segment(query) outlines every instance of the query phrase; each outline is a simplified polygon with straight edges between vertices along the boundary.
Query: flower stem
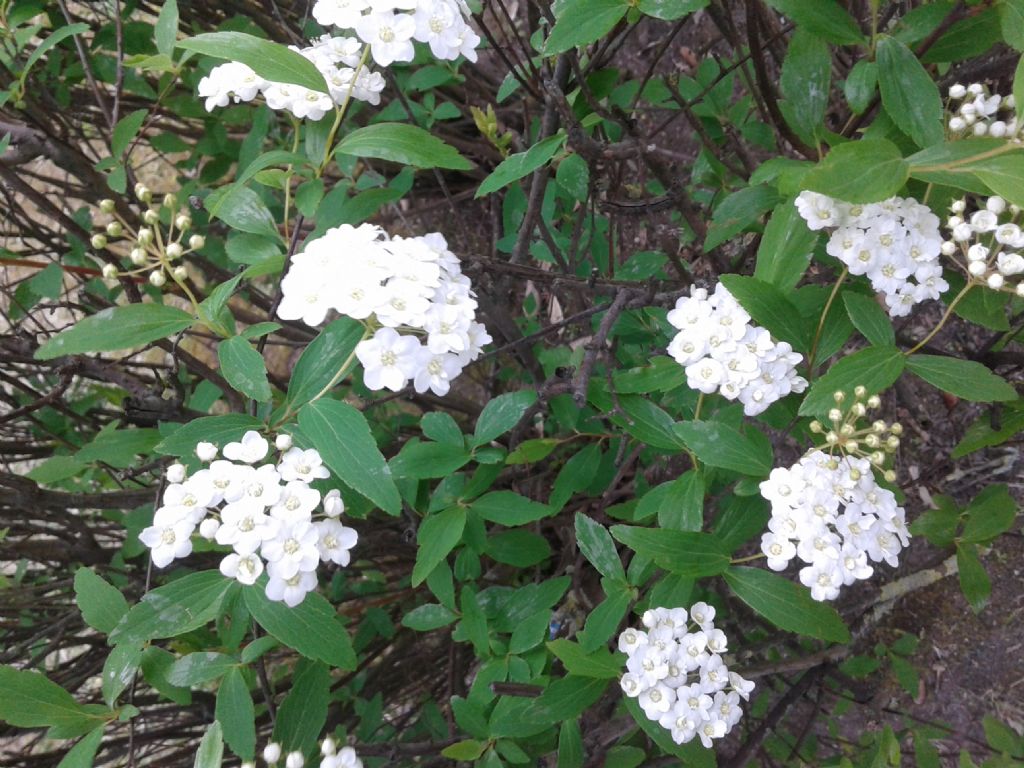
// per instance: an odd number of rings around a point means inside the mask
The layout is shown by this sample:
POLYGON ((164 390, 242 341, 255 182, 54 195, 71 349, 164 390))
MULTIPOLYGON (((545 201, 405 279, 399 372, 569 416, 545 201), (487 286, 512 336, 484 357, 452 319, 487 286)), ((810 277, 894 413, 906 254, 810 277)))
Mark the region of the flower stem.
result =
POLYGON ((944 314, 936 326, 919 342, 909 350, 904 352, 904 356, 910 356, 922 348, 940 331, 951 316, 955 308, 975 284, 969 281, 951 302, 948 306, 944 314))
POLYGON ((808 370, 808 379, 812 379, 814 363, 818 348, 826 321, 830 310, 841 287, 848 275, 848 270, 845 266, 839 277, 834 285, 830 295, 823 309, 808 356, 807 364, 808 370))
POLYGON ((731 559, 729 564, 733 565, 740 564, 757 560, 767 556, 763 553, 758 553, 756 554, 740 558, 731 559))

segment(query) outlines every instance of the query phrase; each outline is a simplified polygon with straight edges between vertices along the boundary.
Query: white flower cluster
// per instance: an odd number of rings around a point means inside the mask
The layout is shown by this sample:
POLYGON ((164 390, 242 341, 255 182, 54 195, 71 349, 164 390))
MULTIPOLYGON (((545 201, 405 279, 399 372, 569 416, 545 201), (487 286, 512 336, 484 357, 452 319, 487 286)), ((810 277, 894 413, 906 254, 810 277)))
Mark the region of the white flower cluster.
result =
POLYGON ((772 516, 760 543, 770 569, 777 571, 785 570, 793 556, 808 564, 799 571, 800 581, 810 589, 812 598, 820 601, 836 599, 841 587, 871 576, 874 569, 867 563, 884 561, 895 568, 898 564, 898 555, 909 541, 904 512, 892 492, 877 485, 870 460, 847 455, 837 457, 815 450, 790 467, 773 469, 768 478, 760 484, 761 495, 771 503, 772 516))
POLYGON ((626 696, 637 699, 646 716, 668 730, 675 744, 684 744, 699 736, 704 747, 710 748, 714 739, 723 738, 742 717, 740 699, 747 700, 755 684, 730 671, 721 658, 728 648, 725 633, 714 627, 715 608, 699 601, 688 611, 683 608, 657 608, 644 612, 642 619, 646 631, 629 628, 619 635, 618 649, 627 654, 627 671, 619 681, 626 696))
POLYGON ((483 325, 476 321, 476 303, 469 278, 462 274, 460 260, 449 250, 443 235, 436 233, 414 238, 388 237, 384 230, 370 223, 355 227, 344 225, 327 231, 323 236, 306 244, 304 251, 292 257, 291 266, 281 285, 283 297, 277 313, 281 318, 316 325, 323 321, 329 309, 361 321, 370 320, 379 327, 371 338, 358 343, 355 354, 363 365, 365 385, 374 390, 385 388, 399 392, 411 379, 417 392, 433 391, 436 395, 447 395, 452 380, 460 374, 466 364, 480 356, 482 347, 492 340, 483 325), (415 334, 425 336, 425 345, 415 334))
MULTIPOLYGON (((363 768, 363 764, 352 747, 344 746, 339 749, 335 741, 330 737, 325 737, 321 743, 321 752, 322 758, 319 768, 363 768)), ((264 760, 270 768, 276 768, 284 756, 284 768, 305 768, 305 759, 301 751, 294 751, 284 755, 281 745, 276 742, 270 742, 265 747, 262 754, 264 760)), ((251 762, 242 763, 242 768, 255 768, 255 764, 251 762)))
POLYGON ((787 342, 776 342, 767 330, 751 325, 749 315, 722 284, 718 284, 712 295, 702 288, 691 288, 691 296, 680 298, 667 316, 668 321, 680 331, 669 344, 667 352, 686 370, 688 386, 706 394, 717 391, 729 400, 740 400, 748 417, 765 411, 771 404, 792 392, 803 392, 807 385, 806 380, 796 374, 795 366, 804 359, 787 342))
POLYGON ((318 121, 337 106, 345 105, 351 97, 375 105, 380 103, 380 94, 386 83, 380 73, 370 71, 362 60, 363 45, 357 40, 349 37, 333 37, 326 35, 304 49, 292 48, 314 63, 324 78, 328 93, 312 90, 295 84, 270 81, 259 76, 248 66, 240 62, 230 62, 217 66, 199 82, 198 95, 204 98, 207 111, 227 106, 229 102, 250 102, 261 93, 270 109, 290 111, 296 118, 318 121))
POLYGON ((948 128, 954 134, 963 134, 969 132, 975 136, 990 136, 996 138, 1016 138, 1022 127, 1017 118, 1014 97, 986 93, 986 87, 980 83, 973 83, 966 86, 958 83, 950 87, 948 93, 950 101, 959 105, 953 115, 948 121, 948 128), (1000 112, 1005 114, 1000 118, 1000 112))
POLYGON ((462 0, 317 0, 312 9, 313 18, 323 26, 354 30, 361 41, 369 45, 373 60, 383 68, 395 62, 408 62, 413 60, 415 53, 413 41, 426 43, 435 57, 442 60, 453 60, 462 55, 474 63, 477 59, 476 49, 481 39, 466 22, 470 10, 462 0))
POLYGON ((199 442, 195 453, 210 465, 187 478, 182 464, 171 465, 167 473, 169 484, 163 493, 163 505, 155 512, 153 525, 141 532, 139 539, 151 550, 152 563, 161 568, 192 553, 191 537, 198 527, 199 536, 233 549, 222 561, 219 568, 224 575, 251 586, 266 569, 269 578, 265 588, 267 598, 295 607, 317 586, 316 569, 321 561, 347 566, 358 533, 337 520, 345 507, 338 490, 329 491, 324 497, 310 483, 331 476, 317 451, 293 447, 289 435, 278 436, 276 446, 281 453, 277 464, 261 463, 269 453, 269 442, 255 431, 248 431, 239 442, 228 443, 223 450, 224 459, 216 460, 217 448, 212 443, 199 442), (314 521, 314 512, 322 502, 323 520, 314 521))
POLYGON ((1019 218, 1020 210, 1017 206, 1008 206, 1000 196, 987 198, 985 208, 975 211, 966 218, 966 203, 962 200, 956 201, 951 205, 952 215, 946 223, 951 232, 951 239, 942 244, 942 252, 951 258, 959 252, 966 263, 965 268, 969 275, 994 290, 1013 291, 1024 298, 1024 256, 1019 251, 1024 248, 1024 233, 1015 220, 1019 218), (1006 214, 1006 221, 999 221, 1006 214))
POLYGON ((914 305, 930 299, 937 299, 949 287, 943 278, 939 257, 942 239, 939 229, 940 220, 930 209, 911 198, 894 197, 879 203, 860 205, 849 204, 818 193, 804 191, 796 198, 796 208, 811 230, 833 229, 826 249, 829 254, 842 262, 852 275, 865 275, 876 292, 883 294, 890 316, 906 316, 914 305))

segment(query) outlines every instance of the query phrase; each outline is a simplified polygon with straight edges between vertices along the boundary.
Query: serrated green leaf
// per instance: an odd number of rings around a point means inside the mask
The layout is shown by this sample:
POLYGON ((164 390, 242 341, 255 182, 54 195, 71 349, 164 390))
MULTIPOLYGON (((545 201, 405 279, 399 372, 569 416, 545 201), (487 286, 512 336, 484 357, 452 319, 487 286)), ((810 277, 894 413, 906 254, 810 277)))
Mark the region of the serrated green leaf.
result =
POLYGON ((241 336, 235 336, 218 343, 218 359, 222 375, 235 390, 258 402, 268 402, 272 397, 272 391, 268 380, 266 366, 263 358, 247 339, 241 336))
POLYGON ((642 556, 653 560, 664 570, 683 576, 693 578, 716 575, 725 571, 729 565, 729 555, 714 536, 706 533, 677 531, 618 525, 609 529, 613 537, 642 556))
POLYGON ((259 584, 243 588, 242 592, 246 605, 256 622, 283 644, 297 651, 308 659, 319 660, 333 667, 345 670, 356 669, 357 660, 347 631, 338 619, 335 609, 323 596, 315 592, 308 593, 300 604, 292 608, 283 603, 269 600, 259 584))
POLYGON ((411 578, 412 586, 419 586, 433 570, 452 550, 461 540, 466 521, 466 509, 462 507, 452 507, 439 513, 429 516, 421 523, 417 532, 418 547, 416 561, 411 578))
POLYGON ((471 443, 475 448, 488 443, 513 428, 519 421, 528 408, 536 401, 537 393, 532 390, 521 390, 521 391, 503 394, 491 399, 486 405, 478 418, 471 443))
POLYGON ((41 360, 53 359, 61 356, 128 349, 143 346, 152 342, 175 334, 189 327, 194 322, 191 315, 175 307, 160 304, 144 303, 110 307, 84 318, 74 325, 51 338, 37 349, 35 358, 41 360))
POLYGON ((194 762, 194 768, 222 768, 223 754, 224 745, 221 724, 215 720, 211 726, 207 729, 200 742, 194 762))
POLYGON ((109 583, 89 568, 82 567, 75 573, 74 586, 77 604, 87 624, 94 629, 108 635, 129 610, 129 606, 121 591, 109 583))
POLYGON ((475 197, 479 198, 492 193, 523 177, 539 168, 550 160, 566 141, 565 133, 558 133, 543 140, 534 145, 527 151, 514 154, 505 159, 486 177, 477 190, 475 197))
POLYGON ((215 706, 215 717, 222 727, 224 741, 233 753, 244 760, 252 760, 255 756, 256 740, 254 704, 242 671, 239 667, 232 667, 224 677, 217 691, 215 706))
POLYGON ((268 80, 298 85, 320 93, 328 93, 326 81, 314 64, 296 51, 291 50, 286 46, 237 31, 224 31, 200 34, 177 42, 176 47, 220 59, 240 62, 247 65, 260 76, 268 80))
POLYGON ((988 603, 991 593, 991 581, 978 556, 976 544, 965 542, 957 545, 957 557, 958 575, 961 589, 971 608, 975 614, 979 613, 988 603))
POLYGON ((697 456, 705 464, 757 477, 767 476, 773 466, 773 457, 770 443, 760 431, 749 424, 745 433, 721 422, 700 421, 696 422, 681 422, 675 425, 675 432, 697 456))
POLYGON ((942 101, 935 83, 916 56, 906 45, 894 38, 882 35, 876 45, 879 84, 883 106, 893 122, 919 146, 923 148, 942 142, 944 138, 943 113, 942 101))
POLYGON ((357 129, 344 136, 335 151, 339 153, 364 158, 377 158, 420 168, 443 168, 457 170, 469 170, 474 166, 454 148, 422 128, 402 123, 376 123, 369 126, 357 129))
POLYGON ((226 595, 237 583, 227 579, 218 570, 209 570, 189 574, 147 593, 121 620, 110 634, 109 642, 119 644, 141 644, 151 640, 177 636, 206 625, 219 614, 220 607, 226 595))
POLYGON ((865 386, 868 395, 877 393, 894 383, 904 369, 906 359, 900 350, 891 346, 872 346, 846 356, 831 366, 825 374, 814 382, 805 396, 799 410, 801 416, 823 416, 835 405, 834 393, 839 390, 849 393, 857 386, 865 386))
POLYGON ((544 50, 547 55, 554 55, 595 41, 607 34, 625 15, 630 4, 624 0, 568 0, 562 4, 554 26, 545 44, 544 50))
POLYGON ((842 293, 843 302, 850 320, 860 333, 874 346, 895 346, 895 332, 887 313, 882 309, 874 298, 849 291, 842 293))
POLYGON ((796 287, 806 270, 820 233, 810 230, 805 224, 792 200, 787 200, 776 206, 767 224, 758 249, 754 277, 762 282, 769 283, 785 292, 796 287))
POLYGON ((903 186, 909 177, 910 169, 896 145, 884 139, 862 139, 835 146, 824 159, 802 178, 803 189, 822 193, 850 203, 869 203, 886 199, 896 194, 903 186))
POLYGON ((916 354, 910 356, 907 361, 908 370, 941 390, 961 398, 975 402, 987 402, 1016 400, 1018 395, 1014 387, 980 363, 946 356, 916 354))
POLYGON ((839 614, 830 605, 812 599, 807 589, 784 578, 763 569, 733 566, 723 576, 735 594, 754 611, 781 629, 824 640, 842 643, 849 641, 850 633, 839 614))
POLYGON ((283 752, 297 750, 307 755, 313 750, 326 722, 330 700, 331 677, 329 668, 323 663, 303 660, 296 669, 292 689, 280 707, 273 735, 274 740, 282 744, 283 752))
POLYGON ((577 512, 575 519, 575 529, 576 541, 580 551, 589 562, 605 577, 625 581, 625 572, 613 540, 606 528, 581 512, 577 512))
POLYGON ((547 517, 553 513, 552 508, 547 505, 527 499, 521 495, 508 491, 494 491, 486 494, 475 500, 470 504, 470 508, 489 521, 510 527, 526 524, 547 517))

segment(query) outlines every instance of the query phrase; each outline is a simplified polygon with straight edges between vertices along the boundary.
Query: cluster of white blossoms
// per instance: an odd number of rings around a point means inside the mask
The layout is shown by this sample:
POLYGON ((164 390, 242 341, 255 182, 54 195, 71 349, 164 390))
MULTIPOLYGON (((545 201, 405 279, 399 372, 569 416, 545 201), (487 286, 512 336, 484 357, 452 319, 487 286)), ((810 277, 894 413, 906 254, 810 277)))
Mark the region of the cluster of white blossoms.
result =
MULTIPOLYGON (((349 746, 344 746, 339 749, 333 738, 325 737, 321 743, 320 751, 322 758, 318 768, 363 768, 363 764, 354 749, 349 746)), ((305 768, 305 759, 301 751, 294 751, 284 754, 281 745, 276 742, 270 742, 264 748, 262 756, 269 768, 277 768, 283 762, 284 768, 305 768)), ((242 763, 242 768, 255 768, 255 763, 251 762, 242 763)))
POLYGON ((894 197, 882 202, 862 205, 849 204, 815 192, 805 191, 796 198, 796 208, 811 230, 833 229, 826 249, 829 254, 843 263, 851 274, 867 276, 874 291, 883 294, 890 316, 906 316, 915 305, 930 299, 937 299, 948 289, 939 260, 942 238, 939 228, 940 220, 928 207, 911 198, 894 197))
POLYGON ((947 124, 950 132, 956 135, 969 133, 975 136, 990 136, 996 138, 1017 138, 1022 127, 1017 118, 1014 97, 988 93, 986 87, 980 83, 973 83, 966 86, 959 83, 950 86, 948 93, 950 102, 957 105, 947 124))
POLYGON ((359 39, 370 47, 371 56, 378 65, 385 67, 395 62, 411 62, 415 54, 414 41, 427 44, 435 58, 452 61, 462 55, 474 63, 477 59, 476 49, 481 39, 466 22, 470 12, 463 0, 317 0, 312 9, 313 18, 322 26, 354 30, 359 39))
POLYGON ((740 699, 747 700, 755 684, 729 671, 721 656, 727 651, 727 636, 714 626, 715 608, 699 601, 688 611, 683 608, 657 608, 645 611, 641 619, 646 631, 628 628, 618 637, 618 649, 627 654, 626 672, 619 681, 626 696, 637 699, 646 716, 668 730, 675 744, 684 744, 699 736, 704 747, 710 748, 714 739, 723 738, 742 717, 740 699))
POLYGON ((740 400, 748 417, 765 411, 771 404, 792 392, 803 392, 807 385, 806 380, 797 375, 795 366, 804 359, 788 343, 775 341, 767 330, 752 325, 750 316, 720 282, 712 295, 702 288, 692 288, 690 297, 681 297, 666 318, 679 332, 670 343, 667 352, 686 370, 688 386, 706 394, 718 392, 729 400, 740 400))
POLYGON ((344 566, 350 562, 350 551, 357 543, 357 532, 338 521, 345 505, 337 489, 323 495, 310 484, 331 475, 316 450, 293 447, 290 436, 280 434, 274 444, 280 453, 277 463, 262 463, 269 453, 269 442, 255 431, 248 431, 239 442, 225 444, 222 459, 217 460, 217 446, 207 442, 198 443, 195 454, 209 465, 187 478, 184 466, 176 463, 167 470, 168 483, 151 526, 142 531, 139 539, 151 550, 152 563, 161 568, 192 553, 192 536, 196 529, 202 538, 233 548, 220 564, 222 574, 252 586, 266 569, 268 579, 265 589, 268 598, 295 607, 318 585, 316 571, 321 561, 344 566), (323 513, 317 521, 313 515, 322 502, 323 513))
POLYGON ((318 121, 338 106, 343 106, 352 98, 375 105, 380 103, 380 94, 386 85, 382 75, 367 68, 362 58, 363 46, 358 39, 325 35, 308 47, 295 50, 313 63, 324 77, 326 92, 317 91, 295 84, 270 81, 259 76, 248 66, 240 62, 229 62, 216 67, 198 84, 198 95, 204 98, 207 111, 226 106, 231 102, 249 102, 261 94, 270 109, 290 111, 296 118, 318 121))
POLYGON ((290 269, 281 284, 283 298, 277 313, 284 320, 301 320, 311 326, 321 323, 330 309, 378 328, 372 337, 358 343, 355 353, 364 368, 364 382, 369 389, 400 391, 411 379, 417 393, 429 390, 442 397, 467 364, 481 355, 482 347, 492 340, 483 325, 476 321, 476 303, 469 278, 462 274, 460 260, 449 250, 443 235, 435 233, 413 238, 391 237, 376 225, 363 224, 358 227, 343 225, 308 243, 302 252, 293 256, 290 269))
POLYGON ((1024 298, 1024 256, 1020 251, 1024 246, 1024 233, 1016 221, 1020 215, 1020 208, 1013 205, 1008 206, 1003 198, 994 196, 987 199, 984 208, 967 215, 965 201, 957 200, 951 205, 952 215, 946 223, 951 232, 951 239, 942 244, 942 254, 952 257, 960 256, 963 260, 961 266, 973 279, 983 282, 991 289, 1012 292, 1024 298))
MULTIPOLYGON (((800 581, 809 588, 813 598, 820 601, 836 599, 841 587, 871 576, 874 570, 868 561, 898 565, 898 554, 910 542, 904 512, 891 491, 878 485, 873 470, 883 468, 887 455, 897 451, 902 427, 879 420, 860 430, 856 421, 881 404, 877 395, 865 399, 864 387, 856 387, 854 403, 845 414, 837 407, 830 411, 831 428, 826 430, 818 421, 812 422, 811 431, 824 434, 827 451, 814 449, 789 468, 775 468, 760 486, 761 495, 770 502, 772 515, 760 544, 770 569, 782 572, 796 556, 806 565, 799 572, 800 581)), ((896 479, 892 469, 883 472, 887 481, 896 479)), ((835 393, 837 406, 846 399, 843 392, 835 393)))

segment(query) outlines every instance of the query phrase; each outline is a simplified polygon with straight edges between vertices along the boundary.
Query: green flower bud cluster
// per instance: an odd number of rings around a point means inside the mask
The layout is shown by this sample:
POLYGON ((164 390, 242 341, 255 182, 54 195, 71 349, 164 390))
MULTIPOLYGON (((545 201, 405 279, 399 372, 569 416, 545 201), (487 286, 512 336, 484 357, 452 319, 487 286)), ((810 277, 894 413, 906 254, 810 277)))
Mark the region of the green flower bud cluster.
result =
POLYGON ((862 424, 869 412, 877 410, 882 403, 877 395, 868 396, 865 386, 856 386, 853 391, 852 401, 848 399, 846 392, 839 390, 834 393, 835 406, 828 411, 828 426, 817 420, 810 422, 810 432, 824 436, 824 444, 815 447, 830 454, 850 455, 868 459, 873 466, 883 471, 884 478, 889 482, 895 481, 897 473, 891 468, 885 468, 889 456, 899 448, 903 428, 898 422, 888 423, 880 419, 875 419, 868 425, 862 424))

